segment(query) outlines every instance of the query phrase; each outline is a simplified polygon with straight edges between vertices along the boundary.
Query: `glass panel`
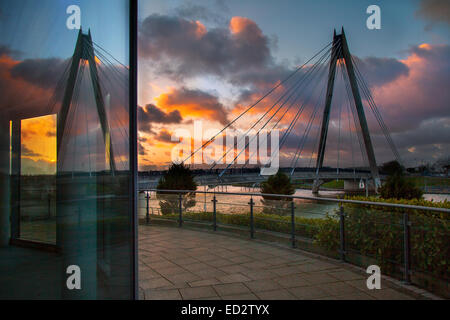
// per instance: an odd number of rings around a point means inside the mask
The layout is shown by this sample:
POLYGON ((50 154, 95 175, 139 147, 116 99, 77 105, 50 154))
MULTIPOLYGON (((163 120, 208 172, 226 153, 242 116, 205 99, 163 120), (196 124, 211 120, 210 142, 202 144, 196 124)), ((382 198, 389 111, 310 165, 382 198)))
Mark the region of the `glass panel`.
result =
POLYGON ((21 121, 21 129, 20 136, 21 144, 19 196, 20 196, 19 213, 20 220, 19 235, 20 239, 30 240, 56 244, 56 131, 57 115, 49 115, 21 121))
POLYGON ((134 297, 134 174, 130 159, 130 126, 130 92, 130 39, 130 0, 104 0, 44 1, 20 0, 0 2, 0 27, 2 34, 0 43, 0 299, 130 299, 134 297))

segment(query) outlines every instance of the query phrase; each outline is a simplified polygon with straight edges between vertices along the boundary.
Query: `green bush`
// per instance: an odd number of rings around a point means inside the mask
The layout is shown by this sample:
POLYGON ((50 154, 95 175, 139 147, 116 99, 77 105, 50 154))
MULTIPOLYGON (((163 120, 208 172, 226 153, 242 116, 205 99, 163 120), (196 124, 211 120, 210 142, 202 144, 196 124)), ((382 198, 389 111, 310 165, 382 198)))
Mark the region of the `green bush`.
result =
MULTIPOLYGON (((269 177, 266 181, 261 184, 261 193, 266 194, 291 195, 295 193, 295 189, 291 182, 289 177, 284 173, 279 171, 274 175, 269 177)), ((289 211, 288 210, 293 199, 289 197, 284 197, 268 196, 264 195, 263 198, 262 203, 264 207, 263 211, 267 214, 276 213, 274 214, 282 215, 289 211)))
MULTIPOLYGON (((173 163, 163 177, 159 180, 157 188, 159 190, 191 190, 195 191, 197 187, 194 177, 190 169, 182 163, 179 164, 173 163)), ((160 206, 162 214, 167 215, 176 213, 179 209, 179 200, 176 194, 159 191, 158 190, 157 195, 160 200, 160 206)), ((183 194, 182 199, 182 207, 185 209, 194 207, 196 203, 195 198, 195 193, 191 193, 183 194)))
MULTIPOLYGON (((396 266, 403 264, 403 215, 406 211, 401 208, 383 208, 372 206, 352 204, 343 203, 345 214, 345 232, 347 248, 360 253, 361 255, 374 258, 383 270, 388 274, 393 274, 396 266)), ((432 213, 427 211, 409 210, 409 217, 412 224, 410 234, 411 256, 412 269, 423 271, 441 279, 448 279, 449 271, 450 244, 449 240, 450 228, 448 216, 441 220, 444 213, 432 213)), ((315 238, 318 245, 332 251, 338 250, 340 237, 339 230, 339 221, 336 213, 326 218, 315 238)), ((414 200, 414 205, 424 200, 414 200)), ((400 202, 407 202, 404 200, 396 200, 400 202)), ((448 207, 449 203, 442 205, 448 207)), ((395 199, 390 201, 394 203, 395 199)), ((440 205, 432 203, 436 206, 440 205)))
MULTIPOLYGON (((354 196, 347 196, 343 199, 350 200, 361 201, 385 203, 416 206, 437 208, 446 209, 450 209, 450 202, 446 200, 442 202, 429 201, 422 199, 384 199, 373 196, 374 197, 354 196)), ((437 212, 426 210, 414 210, 402 208, 397 208, 393 207, 389 208, 386 207, 384 210, 391 212, 397 212, 402 213, 407 212, 416 213, 430 217, 441 219, 450 219, 449 215, 443 212, 437 212)), ((345 204, 349 207, 351 206, 362 207, 375 210, 382 208, 377 205, 351 204, 345 204)))
POLYGON ((406 200, 415 199, 421 199, 423 195, 423 191, 419 188, 415 186, 413 182, 406 180, 403 174, 395 174, 390 176, 389 176, 387 180, 380 189, 381 198, 388 199, 394 198, 397 199, 408 199, 406 200))
MULTIPOLYGON (((292 184, 289 177, 284 173, 279 171, 274 175, 269 177, 266 181, 261 184, 261 193, 266 194, 287 195, 291 195, 295 193, 295 189, 292 184)), ((263 196, 264 200, 292 201, 292 198, 286 197, 279 197, 263 196)))

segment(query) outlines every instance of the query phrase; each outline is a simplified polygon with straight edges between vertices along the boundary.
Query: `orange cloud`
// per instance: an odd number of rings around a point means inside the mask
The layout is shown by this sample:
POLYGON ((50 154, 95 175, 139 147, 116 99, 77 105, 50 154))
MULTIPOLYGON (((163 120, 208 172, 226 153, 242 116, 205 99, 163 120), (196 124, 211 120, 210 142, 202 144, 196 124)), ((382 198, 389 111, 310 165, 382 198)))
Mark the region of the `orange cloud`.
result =
POLYGON ((154 99, 159 107, 166 112, 179 111, 183 118, 191 118, 207 119, 218 122, 223 124, 227 122, 227 114, 225 108, 218 100, 218 98, 208 93, 198 90, 192 90, 184 88, 177 89, 173 88, 168 92, 162 94, 154 99))
POLYGON ((229 28, 231 33, 234 34, 238 34, 243 32, 251 28, 253 32, 254 30, 258 31, 256 34, 261 37, 262 33, 261 31, 254 21, 250 19, 245 17, 235 16, 230 21, 229 28))
POLYGON ((196 37, 199 39, 203 37, 207 32, 207 30, 205 26, 199 21, 197 21, 199 20, 195 21, 196 26, 195 33, 196 37))

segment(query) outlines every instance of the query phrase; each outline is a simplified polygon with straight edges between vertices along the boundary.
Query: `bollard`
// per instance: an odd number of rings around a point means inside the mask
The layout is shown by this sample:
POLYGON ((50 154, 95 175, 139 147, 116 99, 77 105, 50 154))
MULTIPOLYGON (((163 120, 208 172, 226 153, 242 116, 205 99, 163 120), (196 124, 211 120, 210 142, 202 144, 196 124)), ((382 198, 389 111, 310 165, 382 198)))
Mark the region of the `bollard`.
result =
POLYGON ((217 231, 217 225, 216 208, 217 200, 215 194, 212 201, 213 203, 213 230, 216 231, 217 231))
POLYGON ((405 212, 403 217, 404 237, 404 281, 407 285, 411 283, 410 276, 410 259, 411 255, 410 248, 410 226, 411 224, 409 220, 409 214, 405 212))
POLYGON ((344 208, 341 203, 340 208, 340 214, 339 212, 340 218, 340 253, 341 261, 344 262, 345 262, 346 259, 345 256, 345 215, 344 208))
POLYGON ((254 212, 253 214, 254 202, 252 197, 249 203, 250 207, 250 233, 251 239, 254 239, 254 212))
POLYGON ((291 233, 292 247, 294 248, 296 247, 295 232, 295 204, 293 200, 292 199, 291 206, 291 233))

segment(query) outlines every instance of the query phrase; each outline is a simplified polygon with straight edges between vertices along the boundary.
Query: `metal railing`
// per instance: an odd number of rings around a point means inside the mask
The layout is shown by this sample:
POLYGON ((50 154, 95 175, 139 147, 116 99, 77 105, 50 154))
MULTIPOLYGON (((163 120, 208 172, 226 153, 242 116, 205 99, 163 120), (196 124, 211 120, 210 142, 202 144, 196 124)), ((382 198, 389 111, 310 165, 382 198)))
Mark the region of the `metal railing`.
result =
MULTIPOLYGON (((415 232, 414 242, 419 241, 420 233, 425 238, 429 237, 429 229, 423 229, 420 224, 422 220, 413 218, 417 212, 433 215, 432 221, 438 225, 443 223, 445 235, 441 250, 450 250, 448 216, 450 209, 388 203, 304 196, 292 196, 255 193, 175 190, 160 190, 152 189, 144 191, 145 197, 145 206, 139 206, 141 218, 145 213, 145 223, 150 224, 152 218, 178 222, 178 227, 182 227, 185 222, 200 222, 216 231, 220 228, 238 227, 245 232, 246 226, 251 239, 258 237, 258 232, 267 232, 287 235, 292 247, 296 247, 304 241, 309 239, 309 243, 316 241, 312 233, 316 234, 321 227, 315 224, 313 219, 326 218, 330 219, 330 215, 335 215, 335 220, 338 231, 336 236, 338 240, 337 253, 336 257, 343 261, 355 263, 355 254, 376 262, 377 258, 358 247, 358 243, 350 236, 355 234, 355 212, 370 213, 370 221, 360 221, 361 229, 373 227, 382 230, 384 224, 396 232, 392 246, 399 255, 385 258, 400 272, 405 283, 411 283, 412 267, 412 261, 422 254, 417 252, 412 253, 411 234, 415 232), (278 201, 280 205, 263 204, 259 205, 257 201, 267 197, 288 199, 284 202, 278 201), (205 201, 204 206, 190 207, 183 202, 188 200, 188 194, 192 197, 199 196, 199 202, 205 201), (325 205, 321 210, 333 212, 312 212, 310 207, 325 205), (209 210, 207 210, 206 196, 211 196, 209 210), (390 212, 397 212, 396 218, 389 216, 390 212), (306 214, 310 214, 305 222, 301 219, 306 214), (238 209, 242 213, 229 213, 238 209), (363 210, 357 211, 356 207, 363 210), (441 215, 445 217, 436 217, 441 215), (237 222, 233 221, 239 218, 237 222)), ((374 236, 370 241, 377 241, 382 245, 384 239, 378 239, 374 236)), ((448 274, 441 280, 448 283, 448 274)), ((430 271, 414 268, 418 272, 430 271)))

